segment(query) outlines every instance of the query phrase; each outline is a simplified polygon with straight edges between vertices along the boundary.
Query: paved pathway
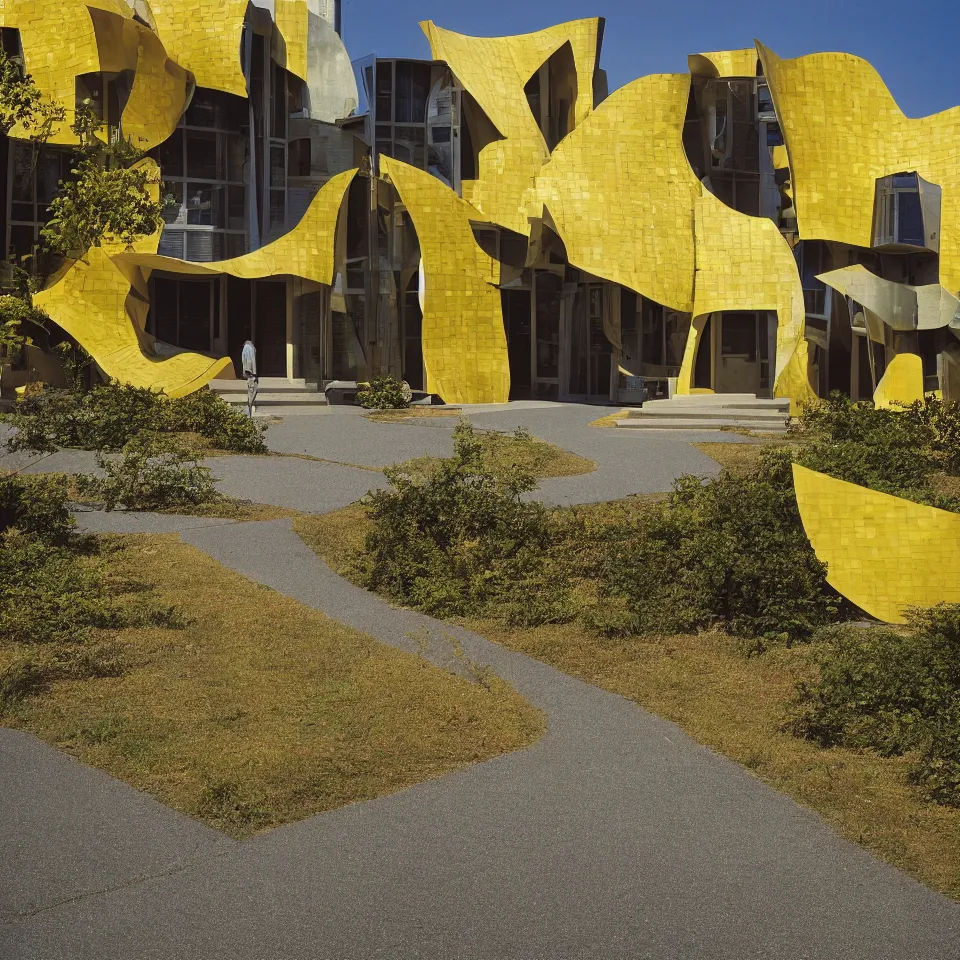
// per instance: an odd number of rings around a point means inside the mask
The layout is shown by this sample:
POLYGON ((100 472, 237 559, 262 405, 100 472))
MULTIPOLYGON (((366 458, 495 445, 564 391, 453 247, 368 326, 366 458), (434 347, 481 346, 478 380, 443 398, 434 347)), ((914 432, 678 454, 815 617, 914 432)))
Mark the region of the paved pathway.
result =
MULTIPOLYGON (((281 458, 225 456, 208 461, 224 493, 243 499, 311 512, 329 511, 356 501, 370 489, 387 486, 378 471, 386 465, 421 456, 446 456, 452 453, 455 418, 435 418, 412 424, 384 424, 366 420, 358 408, 333 407, 318 416, 290 418, 269 428, 266 438, 273 452, 300 455, 281 458)), ((718 465, 691 445, 696 440, 743 442, 743 436, 720 432, 620 431, 590 427, 588 423, 609 412, 609 408, 568 403, 466 407, 464 412, 477 427, 511 431, 522 425, 537 436, 596 462, 598 470, 582 476, 544 480, 533 496, 555 505, 597 502, 642 493, 668 491, 674 479, 685 473, 708 475, 718 472, 718 465)), ((93 453, 65 450, 43 457, 22 453, 3 453, 4 428, 0 425, 0 469, 21 469, 25 472, 92 472, 95 468, 93 453)))
MULTIPOLYGON (((7 960, 163 958, 167 960, 293 960, 297 958, 662 958, 938 960, 958 956, 960 908, 836 836, 821 820, 636 705, 458 628, 389 605, 336 576, 280 521, 256 524, 171 517, 86 513, 80 519, 90 529, 173 531, 228 566, 398 648, 419 653, 426 634, 430 659, 448 666, 451 635, 476 660, 489 665, 548 715, 548 732, 532 747, 377 800, 343 808, 238 844, 23 734, 0 730, 0 957, 7 960)), ((682 440, 585 429, 597 411, 470 412, 477 424, 511 429, 517 417, 536 434, 597 460, 602 491, 664 489, 677 471, 709 472, 711 463, 682 440)), ((448 449, 450 424, 377 427, 349 414, 276 427, 271 441, 316 456, 366 465, 448 449), (327 423, 321 440, 300 432, 327 423)), ((371 471, 300 460, 228 458, 213 463, 251 499, 318 503, 321 510, 349 501, 378 478, 371 471), (282 466, 286 484, 243 467, 250 463, 282 466)), ((597 494, 569 478, 542 492, 565 502, 597 494)))

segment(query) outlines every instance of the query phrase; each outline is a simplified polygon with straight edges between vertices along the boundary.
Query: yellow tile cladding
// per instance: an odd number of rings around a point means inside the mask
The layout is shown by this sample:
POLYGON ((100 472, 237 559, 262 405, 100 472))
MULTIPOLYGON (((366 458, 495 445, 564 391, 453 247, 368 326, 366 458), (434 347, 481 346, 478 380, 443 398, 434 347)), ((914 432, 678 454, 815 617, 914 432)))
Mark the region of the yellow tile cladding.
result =
POLYGON ((224 374, 232 376, 233 363, 227 358, 217 359, 162 344, 144 332, 128 311, 127 304, 131 284, 103 248, 92 248, 85 259, 71 263, 49 287, 34 296, 34 303, 89 352, 106 375, 132 385, 162 391, 172 397, 184 396, 200 388, 213 379, 224 374))
POLYGON ((566 23, 527 35, 490 38, 468 37, 445 30, 428 21, 421 24, 430 44, 433 57, 447 62, 457 79, 474 98, 502 137, 480 149, 478 178, 470 187, 470 201, 492 221, 524 235, 530 234, 527 205, 537 174, 548 155, 547 145, 532 113, 524 89, 525 85, 550 56, 569 42, 572 48, 577 77, 576 124, 582 123, 593 109, 593 80, 598 52, 600 20, 594 18, 566 23))
POLYGON ((844 53, 820 53, 784 61, 758 41, 757 47, 772 94, 789 155, 798 225, 802 239, 831 240, 863 247, 871 247, 876 179, 901 172, 914 172, 942 188, 940 251, 940 283, 950 291, 960 292, 960 107, 919 119, 906 118, 875 69, 867 61, 844 53))
POLYGON ((475 241, 469 218, 476 216, 469 205, 432 175, 388 157, 381 158, 384 172, 394 185, 413 222, 420 243, 424 278, 422 344, 428 391, 439 394, 447 403, 504 403, 509 397, 510 377, 500 291, 486 280, 492 273, 491 261, 475 241))
POLYGON ((818 558, 828 565, 828 581, 837 591, 879 620, 901 624, 908 607, 932 607, 939 603, 960 603, 960 579, 957 575, 957 559, 960 555, 960 516, 841 481, 794 464, 793 471, 797 500, 804 528, 818 558))
POLYGON ((160 39, 176 62, 194 74, 197 85, 241 96, 246 98, 246 82, 241 69, 240 42, 248 0, 149 0, 149 7, 160 39))
POLYGON ((223 261, 198 262, 166 257, 152 252, 124 251, 115 257, 118 264, 139 268, 146 271, 159 270, 186 275, 210 275, 227 274, 246 279, 264 278, 272 276, 290 275, 328 285, 333 283, 336 227, 344 197, 357 171, 353 169, 335 176, 317 193, 300 222, 289 232, 272 243, 243 256, 223 261))

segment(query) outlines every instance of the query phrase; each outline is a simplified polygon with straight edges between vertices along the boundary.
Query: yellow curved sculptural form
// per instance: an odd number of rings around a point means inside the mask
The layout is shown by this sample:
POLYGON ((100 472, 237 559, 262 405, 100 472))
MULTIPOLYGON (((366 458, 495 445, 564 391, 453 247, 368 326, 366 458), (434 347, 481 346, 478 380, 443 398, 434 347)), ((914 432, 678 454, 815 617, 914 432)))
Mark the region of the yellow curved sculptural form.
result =
POLYGON ((804 528, 818 558, 827 565, 827 580, 837 591, 876 619, 892 623, 905 623, 905 612, 912 607, 930 607, 942 603, 960 603, 960 577, 956 576, 960 558, 960 516, 832 478, 795 464, 793 470, 797 500, 804 528))
POLYGON ((127 310, 127 300, 131 293, 131 285, 103 248, 91 248, 85 261, 76 261, 63 272, 52 285, 34 296, 34 303, 89 352, 106 375, 127 384, 161 391, 174 398, 184 396, 201 388, 211 380, 226 373, 232 377, 233 364, 229 358, 218 359, 186 351, 164 344, 144 332, 127 310))
POLYGON ((593 78, 599 51, 599 18, 569 22, 527 35, 495 38, 469 37, 447 31, 430 22, 420 23, 430 43, 433 58, 446 61, 460 83, 470 93, 502 137, 480 149, 477 181, 464 182, 463 195, 491 221, 528 237, 530 230, 526 202, 538 172, 550 152, 524 92, 525 85, 550 56, 570 42, 577 75, 577 95, 574 111, 576 125, 581 124, 593 109, 593 78))
POLYGON ((902 172, 914 172, 942 188, 940 251, 940 283, 950 291, 960 291, 960 107, 919 119, 906 118, 875 69, 868 62, 848 54, 826 52, 784 61, 757 41, 758 49, 788 150, 798 225, 802 239, 830 240, 863 247, 871 247, 876 179, 902 172))
MULTIPOLYGON (((120 16, 131 17, 130 11, 121 0, 98 0, 88 3, 79 0, 5 0, 0 7, 0 27, 17 28, 20 32, 25 68, 43 94, 63 106, 67 114, 66 121, 53 129, 49 143, 76 143, 76 138, 70 128, 74 118, 76 76, 101 70, 99 49, 96 35, 88 7, 107 10, 120 16)), ((22 129, 15 127, 10 136, 24 136, 22 129)))
POLYGON ((537 179, 538 199, 547 207, 572 263, 594 275, 621 284, 672 309, 695 315, 677 387, 681 393, 691 392, 697 342, 707 314, 728 310, 776 310, 778 319, 775 396, 791 396, 797 405, 814 395, 806 376, 796 376, 796 367, 805 361, 803 294, 795 258, 773 221, 736 212, 710 193, 696 177, 683 150, 682 135, 690 88, 689 75, 655 75, 642 78, 616 91, 559 145, 537 179))
POLYGON ((244 97, 248 96, 240 58, 240 44, 248 0, 149 0, 149 7, 157 32, 164 46, 180 65, 194 73, 197 85, 244 97))
POLYGON ((499 290, 486 280, 494 272, 489 258, 477 244, 469 220, 477 216, 470 206, 434 176, 388 157, 382 157, 383 171, 392 181, 413 222, 420 244, 425 287, 422 326, 422 346, 428 391, 439 395, 448 403, 504 403, 509 397, 510 382, 509 365, 499 290))
POLYGON ((752 48, 729 51, 720 51, 697 54, 688 56, 688 64, 691 75, 710 78, 732 78, 753 77, 757 76, 757 65, 758 57, 756 49, 752 48))
MULTIPOLYGON (((64 107, 67 119, 54 129, 49 142, 57 144, 75 144, 76 138, 70 127, 75 115, 75 84, 77 76, 85 73, 135 71, 134 83, 123 111, 122 122, 125 136, 141 149, 149 149, 165 140, 176 126, 185 105, 189 78, 187 72, 168 57, 162 43, 148 28, 133 20, 130 8, 121 0, 70 0, 55 4, 34 0, 4 0, 0 13, 0 26, 17 27, 20 31, 26 69, 44 95, 64 107)), ((26 135, 22 128, 15 127, 10 135, 16 137, 26 135)))
POLYGON ((358 170, 354 169, 335 176, 318 191, 300 222, 290 231, 275 241, 257 250, 239 257, 221 261, 197 262, 162 256, 153 252, 125 251, 115 257, 117 263, 125 272, 132 268, 138 268, 147 276, 154 270, 196 276, 227 274, 246 279, 253 279, 284 275, 291 275, 328 285, 333 283, 336 229, 340 209, 347 191, 358 170))
POLYGON ((274 0, 274 20, 283 37, 286 49, 285 66, 287 70, 305 81, 307 76, 308 8, 306 0, 274 0))
POLYGON ((874 403, 877 408, 891 408, 904 407, 924 400, 924 382, 922 358, 918 355, 909 353, 902 353, 895 356, 888 365, 874 393, 874 403))

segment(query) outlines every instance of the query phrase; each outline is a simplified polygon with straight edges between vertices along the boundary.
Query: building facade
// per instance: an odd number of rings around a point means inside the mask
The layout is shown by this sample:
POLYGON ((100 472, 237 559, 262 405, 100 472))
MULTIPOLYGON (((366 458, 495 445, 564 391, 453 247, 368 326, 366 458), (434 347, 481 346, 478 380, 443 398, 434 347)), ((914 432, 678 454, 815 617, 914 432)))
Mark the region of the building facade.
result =
MULTIPOLYGON (((165 0, 47 3, 7 0, 0 14, 0 38, 47 94, 72 109, 79 98, 94 102, 109 132, 145 147, 168 196, 163 232, 128 249, 109 248, 57 272, 36 302, 94 355, 106 375, 183 394, 237 367, 244 339, 257 343, 262 374, 324 384, 391 373, 452 403, 531 398, 622 403, 695 392, 746 393, 803 402, 834 390, 881 403, 907 402, 931 392, 960 399, 960 221, 960 124, 955 111, 919 120, 906 119, 869 63, 845 54, 820 54, 783 61, 765 47, 692 55, 685 74, 646 76, 610 93, 599 62, 605 21, 587 18, 518 37, 472 38, 423 23, 434 60, 349 58, 340 39, 340 3, 275 0, 270 9, 231 1, 208 11, 224 25, 215 44, 205 42, 196 13, 165 0), (51 67, 52 31, 70 39, 51 67)), ((31 255, 58 181, 69 176, 69 131, 60 129, 40 151, 13 130, 0 146, 1 231, 13 256, 31 255)))

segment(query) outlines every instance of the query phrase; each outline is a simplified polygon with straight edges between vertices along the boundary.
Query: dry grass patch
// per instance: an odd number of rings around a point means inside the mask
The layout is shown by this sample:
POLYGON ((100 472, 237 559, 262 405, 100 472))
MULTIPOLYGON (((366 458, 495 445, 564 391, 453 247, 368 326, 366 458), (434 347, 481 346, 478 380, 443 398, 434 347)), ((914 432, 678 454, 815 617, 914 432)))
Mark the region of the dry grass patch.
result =
MULTIPOLYGON (((474 684, 379 643, 273 591, 250 582, 172 536, 110 537, 122 546, 109 554, 113 575, 149 578, 157 603, 175 604, 187 620, 183 629, 141 628, 99 632, 97 639, 115 641, 128 667, 121 676, 55 682, 48 691, 25 700, 4 720, 161 799, 165 803, 239 838, 346 804, 385 794, 532 743, 543 730, 543 716, 496 677, 474 684)), ((4 660, 19 653, 7 649, 4 660)))
MULTIPOLYGON (((960 900, 960 810, 926 802, 906 780, 912 757, 884 759, 872 753, 840 748, 826 750, 784 731, 798 681, 813 676, 812 646, 776 647, 759 656, 746 657, 741 641, 721 633, 651 639, 638 638, 606 639, 573 624, 522 629, 487 620, 470 619, 464 625, 485 637, 548 663, 569 674, 626 697, 677 724, 698 741, 741 764, 758 777, 823 816, 838 832, 932 887, 960 900)), ((351 575, 350 556, 362 549, 369 521, 363 507, 353 506, 329 515, 299 518, 293 525, 302 538, 339 573, 351 575)), ((603 523, 649 507, 649 498, 633 499, 583 508, 595 523, 603 523)), ((738 469, 732 447, 741 447, 747 467, 763 444, 709 444, 730 456, 730 469, 738 469)))
POLYGON ((776 439, 767 439, 749 443, 731 442, 696 442, 692 445, 717 462, 725 469, 739 476, 745 476, 755 468, 764 452, 770 449, 787 445, 786 441, 781 437, 776 439))
POLYGON ((372 410, 362 415, 367 419, 379 423, 408 423, 423 419, 442 418, 456 418, 462 415, 458 408, 450 408, 427 406, 412 406, 404 409, 372 410))
MULTIPOLYGON (((497 476, 508 476, 519 470, 540 479, 582 475, 597 470, 595 462, 542 440, 537 439, 522 429, 512 434, 495 431, 474 429, 474 434, 480 441, 485 469, 497 476)), ((437 468, 441 459, 433 457, 420 457, 402 464, 408 473, 427 480, 437 468)))

